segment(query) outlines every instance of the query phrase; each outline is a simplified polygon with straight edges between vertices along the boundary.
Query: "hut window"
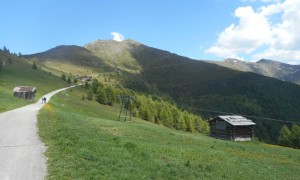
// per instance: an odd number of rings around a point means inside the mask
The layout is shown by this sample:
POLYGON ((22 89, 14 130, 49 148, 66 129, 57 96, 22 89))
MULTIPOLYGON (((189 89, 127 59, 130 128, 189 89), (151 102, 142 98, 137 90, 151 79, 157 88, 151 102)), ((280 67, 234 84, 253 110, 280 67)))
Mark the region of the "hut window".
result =
POLYGON ((217 119, 216 124, 216 129, 218 129, 222 130, 226 129, 226 122, 224 121, 218 121, 217 119))

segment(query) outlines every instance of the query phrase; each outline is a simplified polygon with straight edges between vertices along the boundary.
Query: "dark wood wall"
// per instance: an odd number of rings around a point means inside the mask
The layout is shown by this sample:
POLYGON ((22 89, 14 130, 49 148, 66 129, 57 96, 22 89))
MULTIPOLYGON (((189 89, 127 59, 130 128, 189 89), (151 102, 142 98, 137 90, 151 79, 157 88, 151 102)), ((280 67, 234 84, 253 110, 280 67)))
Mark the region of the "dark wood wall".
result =
POLYGON ((253 126, 234 126, 226 122, 226 128, 224 129, 217 129, 216 122, 217 120, 219 121, 223 121, 220 119, 215 119, 210 121, 209 122, 211 130, 211 136, 219 139, 228 140, 232 140, 234 141, 241 138, 250 138, 250 140, 253 139, 254 136, 253 131, 253 126))

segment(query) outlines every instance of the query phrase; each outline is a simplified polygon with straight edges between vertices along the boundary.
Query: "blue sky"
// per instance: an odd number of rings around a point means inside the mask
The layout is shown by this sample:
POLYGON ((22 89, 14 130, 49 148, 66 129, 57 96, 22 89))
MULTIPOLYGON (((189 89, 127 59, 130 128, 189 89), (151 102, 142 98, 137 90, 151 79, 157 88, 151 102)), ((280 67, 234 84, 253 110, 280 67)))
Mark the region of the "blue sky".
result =
POLYGON ((113 38, 111 32, 117 32, 126 39, 130 38, 149 46, 165 50, 195 59, 202 59, 221 60, 231 57, 250 61, 262 58, 272 59, 294 64, 300 64, 300 42, 298 26, 300 30, 300 19, 299 15, 300 7, 299 0, 198 0, 109 0, 30 0, 24 1, 20 0, 2 1, 0 15, 1 19, 0 34, 0 47, 6 46, 12 52, 27 54, 42 52, 59 45, 77 45, 81 46, 98 39, 104 40, 113 38), (287 38, 286 42, 282 41, 287 38))

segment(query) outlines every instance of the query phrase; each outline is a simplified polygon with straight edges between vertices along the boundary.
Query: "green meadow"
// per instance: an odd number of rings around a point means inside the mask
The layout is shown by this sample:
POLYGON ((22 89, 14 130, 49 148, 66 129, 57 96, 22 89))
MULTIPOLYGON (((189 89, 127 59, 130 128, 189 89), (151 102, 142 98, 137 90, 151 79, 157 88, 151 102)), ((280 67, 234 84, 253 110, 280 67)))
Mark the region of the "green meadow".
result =
POLYGON ((5 54, 0 54, 0 61, 6 61, 5 66, 2 67, 2 71, 0 78, 0 112, 2 112, 17 108, 38 101, 40 97, 54 90, 64 87, 69 86, 66 82, 62 81, 60 77, 54 75, 49 71, 45 71, 40 69, 34 70, 32 67, 33 63, 25 59, 21 59, 15 56, 10 55, 10 63, 8 60, 9 56, 5 54), (36 97, 34 101, 30 101, 14 97, 13 94, 13 88, 17 86, 33 86, 37 88, 37 92, 36 97))
POLYGON ((81 86, 57 94, 51 100, 39 113, 38 118, 39 135, 47 147, 46 155, 48 159, 48 174, 47 179, 160 179, 300 179, 300 154, 299 150, 256 142, 235 142, 218 140, 198 133, 190 133, 171 129, 136 118, 131 122, 118 121, 119 106, 104 106, 94 101, 82 100, 82 96, 87 93, 81 86))

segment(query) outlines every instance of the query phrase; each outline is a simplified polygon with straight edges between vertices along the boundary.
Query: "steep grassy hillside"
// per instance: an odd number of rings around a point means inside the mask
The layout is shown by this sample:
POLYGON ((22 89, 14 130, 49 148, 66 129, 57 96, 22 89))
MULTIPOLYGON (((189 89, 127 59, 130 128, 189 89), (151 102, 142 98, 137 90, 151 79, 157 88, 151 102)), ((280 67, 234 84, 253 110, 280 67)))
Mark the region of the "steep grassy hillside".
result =
POLYGON ((87 93, 78 87, 61 93, 53 97, 50 102, 40 111, 38 123, 40 136, 47 146, 48 168, 48 179, 297 179, 300 175, 300 154, 299 150, 292 149, 255 142, 241 143, 217 140, 203 135, 177 131, 134 118, 133 123, 117 122, 119 107, 104 106, 92 101, 81 100, 82 94, 87 93))
POLYGON ((68 73, 72 73, 74 75, 90 75, 105 72, 109 72, 113 71, 113 68, 103 60, 97 56, 96 56, 90 51, 82 47, 76 46, 58 46, 54 48, 44 52, 25 56, 24 57, 35 60, 39 61, 40 64, 47 67, 53 68, 60 71, 68 73))
MULTIPOLYGON (((233 70, 201 61, 197 61, 166 52, 140 45, 137 51, 133 52, 133 55, 142 66, 143 70, 140 76, 140 81, 135 81, 128 85, 133 88, 139 87, 147 81, 148 88, 157 89, 162 92, 170 95, 179 104, 189 109, 193 109, 205 116, 210 117, 218 115, 222 112, 245 115, 265 117, 294 121, 299 121, 300 113, 298 110, 300 107, 300 86, 290 83, 252 73, 247 73, 233 70), (197 110, 202 109, 218 111, 220 113, 210 113, 197 110)), ((282 125, 273 121, 269 121, 251 118, 257 123, 256 134, 260 139, 273 143, 277 142, 278 132, 282 125)))
MULTIPOLYGON (((114 69, 114 72, 102 73, 97 68, 101 68, 93 65, 87 68, 78 65, 77 61, 70 66, 60 59, 65 56, 62 49, 59 55, 63 57, 57 60, 60 64, 52 67, 58 69, 64 66, 68 67, 75 73, 76 67, 88 72, 92 72, 88 69, 94 68, 96 77, 107 83, 114 83, 139 91, 172 97, 179 106, 189 110, 194 110, 207 118, 222 114, 218 113, 205 111, 199 111, 199 109, 207 109, 215 111, 227 112, 236 114, 265 117, 299 122, 300 112, 300 87, 293 84, 255 74, 238 71, 202 61, 197 61, 165 51, 145 46, 132 40, 128 40, 120 42, 112 41, 102 41, 98 40, 84 46, 92 53, 114 69)), ((278 131, 284 125, 272 121, 268 121, 260 119, 252 119, 257 123, 256 134, 259 138, 267 142, 276 143, 278 136, 278 131)), ((81 65, 86 59, 80 59, 81 65)), ((65 54, 72 54, 68 50, 65 54)), ((43 52, 40 57, 45 56, 43 52)))
POLYGON ((134 73, 140 72, 141 68, 140 64, 136 61, 136 58, 132 56, 132 51, 134 51, 137 46, 141 44, 132 40, 128 40, 120 42, 119 42, 112 40, 98 40, 85 45, 84 47, 92 52, 99 57, 104 60, 113 67, 117 68, 117 69, 129 72, 134 73))
POLYGON ((60 88, 68 86, 69 85, 64 82, 58 77, 53 75, 47 71, 44 71, 40 69, 36 70, 32 68, 33 63, 25 59, 21 59, 14 55, 4 53, 0 50, 0 63, 5 63, 1 70, 0 81, 0 112, 10 110, 28 104, 32 103, 39 100, 41 96, 47 93, 60 88), (33 86, 37 87, 37 92, 36 96, 35 101, 29 101, 13 97, 13 88, 16 86, 33 86))

